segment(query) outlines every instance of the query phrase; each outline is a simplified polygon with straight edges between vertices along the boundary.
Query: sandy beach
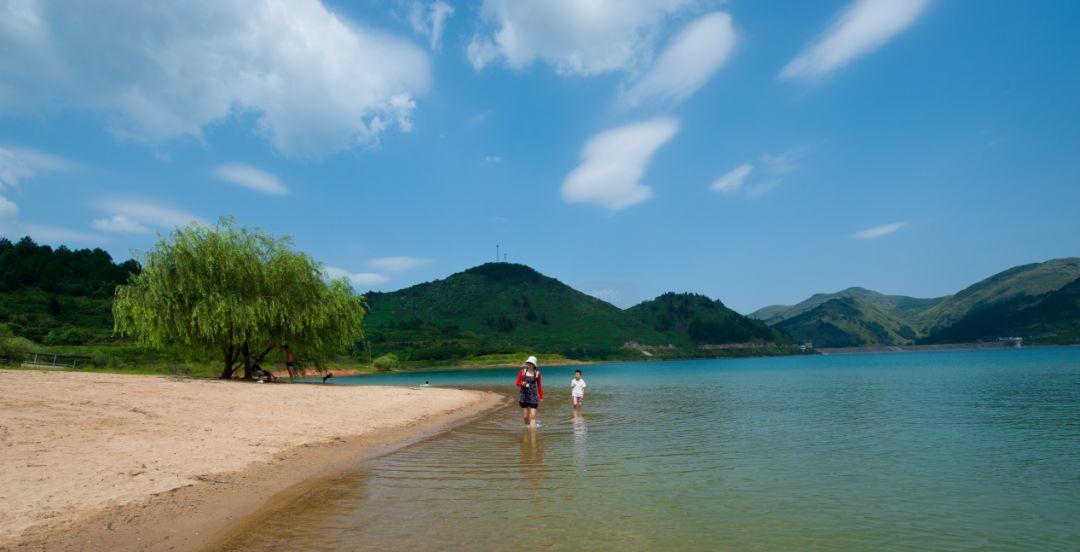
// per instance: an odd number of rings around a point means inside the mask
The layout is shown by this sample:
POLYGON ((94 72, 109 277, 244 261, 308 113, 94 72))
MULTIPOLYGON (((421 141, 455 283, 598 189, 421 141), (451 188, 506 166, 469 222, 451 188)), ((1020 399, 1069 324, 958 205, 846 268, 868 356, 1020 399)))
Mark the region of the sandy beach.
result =
POLYGON ((431 434, 500 405, 505 400, 498 395, 461 390, 290 384, 262 384, 181 378, 84 373, 0 370, 0 491, 0 549, 187 549, 205 546, 275 501, 354 465, 365 455, 431 434))

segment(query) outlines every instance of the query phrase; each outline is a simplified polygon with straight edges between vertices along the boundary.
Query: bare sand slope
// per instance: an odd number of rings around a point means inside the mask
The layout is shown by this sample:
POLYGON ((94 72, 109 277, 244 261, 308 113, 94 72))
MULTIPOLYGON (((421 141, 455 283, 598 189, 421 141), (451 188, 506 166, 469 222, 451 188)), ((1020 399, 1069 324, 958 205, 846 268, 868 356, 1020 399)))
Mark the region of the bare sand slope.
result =
POLYGON ((174 489, 222 482, 214 475, 243 470, 254 463, 282 460, 298 447, 354 442, 357 438, 391 430, 420 431, 450 417, 477 413, 498 403, 498 397, 472 391, 379 387, 264 384, 159 377, 60 372, 0 371, 0 549, 18 542, 27 533, 54 535, 95 514, 174 489))

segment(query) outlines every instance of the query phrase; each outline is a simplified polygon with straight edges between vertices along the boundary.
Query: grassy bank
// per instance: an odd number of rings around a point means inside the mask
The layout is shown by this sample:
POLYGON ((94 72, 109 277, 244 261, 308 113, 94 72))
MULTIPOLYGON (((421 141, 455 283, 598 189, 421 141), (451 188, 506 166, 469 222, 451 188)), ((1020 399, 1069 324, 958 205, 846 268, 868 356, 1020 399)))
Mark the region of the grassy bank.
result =
MULTIPOLYGON (((800 353, 796 348, 771 346, 743 347, 711 350, 655 349, 648 351, 627 348, 621 354, 592 359, 570 358, 560 354, 547 354, 541 351, 530 351, 462 356, 458 358, 434 359, 399 359, 392 354, 383 355, 368 363, 366 357, 341 356, 322 363, 318 368, 325 372, 356 374, 415 371, 436 369, 489 368, 519 365, 529 354, 536 354, 543 365, 569 365, 624 361, 638 361, 790 355, 800 353), (385 361, 387 356, 393 356, 392 362, 385 361)), ((122 342, 86 345, 42 345, 27 341, 23 343, 22 356, 4 366, 10 368, 46 369, 50 366, 19 365, 24 361, 29 362, 33 353, 78 358, 78 371, 129 374, 158 375, 173 375, 212 378, 219 377, 221 370, 220 360, 206 355, 197 355, 181 350, 165 350, 142 347, 122 342)), ((283 359, 274 358, 272 362, 264 362, 263 367, 275 371, 285 371, 283 359)), ((61 366, 56 369, 71 369, 61 366)))

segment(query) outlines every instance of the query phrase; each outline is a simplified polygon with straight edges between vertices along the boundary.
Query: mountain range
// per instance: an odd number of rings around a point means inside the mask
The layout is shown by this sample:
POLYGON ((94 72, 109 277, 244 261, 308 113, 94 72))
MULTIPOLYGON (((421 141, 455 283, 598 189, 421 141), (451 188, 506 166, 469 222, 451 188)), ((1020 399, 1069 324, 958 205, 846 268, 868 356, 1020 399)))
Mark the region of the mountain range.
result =
MULTIPOLYGON (((858 287, 814 295, 795 305, 771 305, 744 317, 716 299, 693 293, 667 293, 624 310, 520 264, 488 263, 440 279, 391 292, 369 292, 363 358, 392 353, 409 362, 454 361, 488 355, 515 354, 525 350, 587 360, 704 357, 791 353, 808 340, 816 348, 970 342, 1017 336, 1034 343, 1080 343, 1080 258, 1067 258, 1013 267, 946 297, 924 298, 889 295, 858 287)), ((72 346, 112 342, 111 291, 140 268, 134 260, 116 264, 103 250, 73 250, 39 245, 27 238, 15 243, 0 238, 0 323, 12 334, 49 346, 72 346)))
POLYGON ((883 294, 855 286, 835 293, 817 294, 795 305, 774 305, 757 310, 749 315, 791 335, 798 341, 811 341, 817 348, 926 343, 964 342, 995 339, 999 337, 1023 337, 1030 342, 1074 343, 1080 323, 1080 311, 1075 303, 1080 271, 1080 258, 1073 257, 1018 266, 986 278, 952 295, 935 298, 918 298, 883 294))
POLYGON ((526 349, 583 359, 656 358, 790 352, 791 339, 785 333, 727 308, 721 302, 700 295, 669 293, 625 310, 574 289, 525 265, 506 263, 487 263, 442 279, 387 293, 366 293, 370 311, 365 323, 368 342, 376 355, 391 352, 410 360, 438 360, 514 352, 526 349))

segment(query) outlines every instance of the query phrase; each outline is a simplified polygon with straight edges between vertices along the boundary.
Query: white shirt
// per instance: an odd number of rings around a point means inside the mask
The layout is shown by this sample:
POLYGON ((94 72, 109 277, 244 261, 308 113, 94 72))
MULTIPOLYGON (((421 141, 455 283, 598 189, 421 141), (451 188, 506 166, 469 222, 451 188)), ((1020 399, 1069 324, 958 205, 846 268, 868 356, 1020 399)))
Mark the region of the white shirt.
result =
POLYGON ((587 386, 586 382, 582 379, 572 378, 571 383, 572 397, 583 397, 584 393, 584 390, 587 386))

